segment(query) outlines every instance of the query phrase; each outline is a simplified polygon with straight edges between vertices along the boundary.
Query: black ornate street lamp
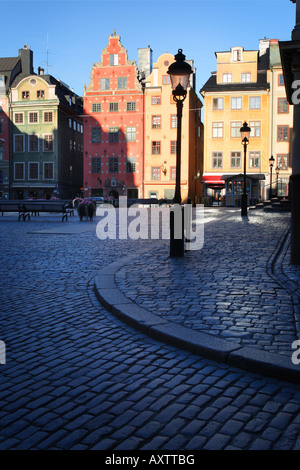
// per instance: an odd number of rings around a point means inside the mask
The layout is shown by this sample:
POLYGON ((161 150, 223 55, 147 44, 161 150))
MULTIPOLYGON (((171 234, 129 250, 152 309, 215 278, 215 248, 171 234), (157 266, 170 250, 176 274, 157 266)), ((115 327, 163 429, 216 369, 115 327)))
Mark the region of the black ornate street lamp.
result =
POLYGON ((181 172, 181 127, 183 103, 187 94, 187 89, 189 82, 189 78, 192 72, 192 67, 185 60, 185 56, 182 52, 182 49, 178 49, 178 52, 175 56, 175 61, 169 67, 167 72, 170 76, 170 79, 173 97, 177 107, 177 139, 176 162, 176 180, 175 193, 173 201, 175 203, 181 204, 181 190, 180 186, 181 172))
POLYGON ((274 157, 272 155, 269 159, 270 169, 270 186, 269 197, 270 201, 272 197, 272 173, 273 165, 275 161, 274 157))
MULTIPOLYGON (((187 95, 187 88, 189 83, 189 79, 192 72, 192 67, 185 60, 185 56, 182 52, 182 49, 178 49, 178 53, 175 56, 175 61, 169 67, 167 72, 170 76, 173 99, 176 103, 177 109, 177 137, 176 160, 176 182, 173 203, 181 205, 181 128, 183 103, 187 95)), ((178 209, 177 212, 177 218, 175 218, 176 213, 172 211, 170 213, 170 257, 180 257, 184 256, 184 215, 183 208, 179 208, 181 217, 178 217, 178 209)))
POLYGON ((240 129, 240 132, 242 140, 242 144, 244 147, 244 173, 243 192, 241 202, 241 215, 243 216, 247 216, 247 197, 246 176, 246 162, 247 146, 249 143, 249 138, 251 130, 251 129, 245 121, 243 125, 240 129))

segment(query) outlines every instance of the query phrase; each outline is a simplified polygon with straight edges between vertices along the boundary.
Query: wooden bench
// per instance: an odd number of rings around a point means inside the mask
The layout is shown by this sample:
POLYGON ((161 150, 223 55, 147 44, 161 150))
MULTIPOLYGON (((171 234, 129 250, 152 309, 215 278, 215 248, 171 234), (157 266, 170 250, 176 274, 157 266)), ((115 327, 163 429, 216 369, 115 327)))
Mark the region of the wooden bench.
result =
POLYGON ((67 208, 68 203, 61 201, 54 201, 56 202, 48 201, 0 201, 0 212, 2 212, 2 217, 4 212, 18 212, 19 216, 18 220, 22 219, 25 221, 27 217, 30 221, 30 214, 40 215, 39 213, 62 213, 62 221, 66 220, 67 222, 68 214, 72 213, 72 208, 67 208))

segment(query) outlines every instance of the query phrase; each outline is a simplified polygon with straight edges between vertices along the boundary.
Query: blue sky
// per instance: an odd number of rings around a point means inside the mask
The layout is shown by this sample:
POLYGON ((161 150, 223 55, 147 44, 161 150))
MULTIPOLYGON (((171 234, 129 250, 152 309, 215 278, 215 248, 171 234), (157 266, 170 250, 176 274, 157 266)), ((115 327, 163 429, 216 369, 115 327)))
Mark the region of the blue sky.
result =
POLYGON ((34 54, 34 70, 41 66, 47 69, 47 49, 48 51, 48 72, 68 84, 79 95, 83 94, 84 83, 89 84, 92 64, 100 60, 102 50, 107 44, 109 35, 115 30, 121 37, 121 42, 128 52, 129 60, 138 60, 138 48, 150 46, 153 51, 154 63, 163 52, 175 54, 180 47, 188 59, 193 59, 197 70, 196 87, 197 93, 216 68, 215 51, 229 50, 232 46, 241 46, 247 49, 258 49, 259 39, 268 38, 283 40, 290 40, 295 21, 295 5, 289 0, 164 0, 157 1, 137 0, 106 1, 102 0, 50 0, 28 1, 0 0, 1 22, 0 57, 14 57, 18 55, 18 50, 28 43, 34 54))

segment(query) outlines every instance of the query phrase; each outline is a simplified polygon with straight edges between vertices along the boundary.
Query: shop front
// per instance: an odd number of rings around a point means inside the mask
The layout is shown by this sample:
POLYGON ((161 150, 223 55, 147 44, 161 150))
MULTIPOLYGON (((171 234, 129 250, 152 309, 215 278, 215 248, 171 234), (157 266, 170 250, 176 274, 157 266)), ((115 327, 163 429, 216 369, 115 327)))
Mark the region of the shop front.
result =
POLYGON ((203 187, 203 202, 207 201, 207 205, 221 205, 224 198, 225 192, 225 183, 221 175, 203 175, 202 179, 203 187))
MULTIPOLYGON (((223 175, 222 178, 225 183, 225 201, 226 206, 231 206, 240 207, 241 199, 244 189, 244 174, 239 174, 237 175, 223 175)), ((264 185, 265 175, 261 174, 251 174, 246 176, 246 190, 248 198, 248 205, 254 205, 261 201, 263 198, 264 185)))

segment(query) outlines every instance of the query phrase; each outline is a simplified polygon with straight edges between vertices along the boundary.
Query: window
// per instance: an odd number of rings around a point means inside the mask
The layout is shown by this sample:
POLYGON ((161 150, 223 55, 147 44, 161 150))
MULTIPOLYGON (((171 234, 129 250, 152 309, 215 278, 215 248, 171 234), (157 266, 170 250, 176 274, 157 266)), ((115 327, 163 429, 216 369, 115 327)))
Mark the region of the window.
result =
POLYGON ((177 115, 173 114, 171 116, 171 128, 177 128, 177 115))
POLYGON ((136 111, 136 102, 127 102, 126 106, 126 110, 129 111, 136 111))
POLYGON ((110 66, 114 66, 118 65, 118 54, 110 54, 109 59, 109 64, 110 66))
POLYGON ((37 180, 39 177, 39 164, 37 163, 29 163, 29 179, 32 180, 37 180))
POLYGON ((223 98, 213 98, 212 103, 212 109, 215 110, 223 110, 223 98))
POLYGON ((29 99, 30 95, 29 91, 22 91, 22 99, 29 99))
POLYGON ((53 112, 51 111, 47 112, 44 112, 44 123, 52 123, 53 121, 53 112))
POLYGON ((160 129, 161 127, 161 116, 159 115, 153 115, 152 118, 152 128, 155 129, 160 129))
POLYGON ((160 155, 161 151, 161 142, 159 141, 152 141, 152 155, 160 155))
POLYGON ((102 131, 101 127, 92 127, 91 130, 91 142, 93 143, 97 143, 101 142, 102 135, 102 131))
POLYGON ((258 151, 250 151, 249 154, 249 167, 252 168, 260 168, 260 152, 258 151))
POLYGON ((234 49, 232 52, 232 57, 233 61, 241 61, 242 56, 241 51, 240 49, 234 49))
POLYGON ((0 136, 3 132, 3 120, 1 117, 0 122, 0 136))
POLYGON ((212 155, 212 168, 216 169, 218 168, 222 168, 223 166, 223 153, 221 152, 213 152, 212 155))
POLYGON ((212 137, 215 138, 222 138, 223 136, 223 122, 213 122, 212 125, 212 137))
POLYGON ((44 151, 47 152, 53 151, 54 147, 53 146, 53 134, 45 134, 44 137, 44 151))
POLYGON ((239 138, 241 137, 240 133, 240 129, 242 126, 242 122, 238 121, 239 122, 231 122, 230 127, 230 134, 231 138, 239 138))
POLYGON ((261 97, 250 97, 250 101, 249 105, 250 109, 260 109, 261 107, 261 97))
POLYGON ((261 133, 261 125, 260 121, 250 121, 249 123, 250 129, 251 127, 250 137, 260 137, 261 133))
POLYGON ((45 97, 45 93, 44 90, 38 90, 37 93, 37 98, 43 98, 45 97))
POLYGON ((282 73, 278 75, 278 84, 279 86, 283 86, 284 84, 284 78, 282 73))
POLYGON ((118 173, 119 171, 119 164, 118 157, 109 157, 109 173, 118 173))
POLYGON ((172 140, 170 144, 170 151, 171 155, 176 155, 177 149, 177 142, 176 140, 172 140))
MULTIPOLYGON (((0 142, 0 161, 3 161, 4 159, 4 143, 2 142, 0 142)), ((1 178, 0 181, 1 183, 1 178)))
POLYGON ((91 166, 91 172, 94 173, 101 173, 101 157, 92 157, 91 166))
POLYGON ((173 182, 176 178, 176 167, 174 166, 173 165, 170 169, 170 178, 173 182))
POLYGON ((24 117, 23 113, 15 113, 14 118, 14 122, 17 124, 23 124, 24 122, 24 117))
POLYGON ((136 142, 136 127, 127 127, 126 130, 126 141, 129 142, 136 142))
POLYGON ((162 81, 163 85, 169 85, 170 83, 170 76, 168 75, 163 75, 162 77, 162 81))
POLYGON ((280 141, 288 141, 289 137, 289 126, 284 126, 280 125, 282 126, 278 126, 277 131, 277 140, 280 141))
POLYGON ((240 97, 232 97, 231 100, 231 109, 234 110, 238 110, 242 109, 242 98, 240 97))
POLYGON ((72 128, 72 120, 73 119, 69 118, 69 128, 72 128))
POLYGON ((223 73, 222 79, 222 83, 231 83, 232 81, 232 75, 228 73, 224 74, 223 73))
POLYGON ((126 89, 127 87, 127 77, 118 77, 118 89, 126 89))
POLYGON ((119 108, 119 104, 116 102, 110 102, 109 105, 109 112, 117 112, 119 108))
POLYGON ((38 135, 32 134, 33 135, 29 135, 29 152, 38 152, 38 135))
POLYGON ((289 111, 289 106, 288 101, 284 98, 278 98, 278 113, 288 113, 289 111))
POLYGON ((24 135, 22 134, 17 134, 15 135, 14 136, 14 151, 17 152, 24 152, 24 135))
POLYGON ((110 88, 110 79, 108 78, 101 78, 100 81, 100 89, 103 90, 109 90, 110 88))
POLYGON ((53 162, 44 162, 44 179, 49 180, 54 179, 54 166, 53 162))
POLYGON ((28 119, 29 123, 38 123, 38 113, 36 112, 29 112, 28 119))
POLYGON ((241 82, 243 83, 247 83, 251 82, 251 73, 242 73, 241 78, 241 82))
POLYGON ((152 105, 160 105, 161 103, 161 97, 159 96, 153 96, 152 99, 152 105))
POLYGON ((161 167, 152 167, 152 172, 151 179, 154 180, 160 180, 161 178, 161 167))
POLYGON ((288 168, 288 155, 286 154, 282 154, 277 156, 277 165, 279 169, 283 170, 287 170, 288 168))
POLYGON ((127 157, 126 166, 126 172, 129 173, 135 173, 136 171, 136 157, 127 157))
POLYGON ((14 179, 17 180, 24 180, 24 163, 15 163, 14 168, 14 179))
POLYGON ((230 163, 231 168, 240 168, 241 166, 241 152, 231 152, 230 163))
POLYGON ((110 143, 114 143, 119 142, 119 128, 117 127, 110 127, 109 130, 109 141, 110 143))
POLYGON ((92 112, 101 112, 101 104, 99 103, 92 103, 92 112))

